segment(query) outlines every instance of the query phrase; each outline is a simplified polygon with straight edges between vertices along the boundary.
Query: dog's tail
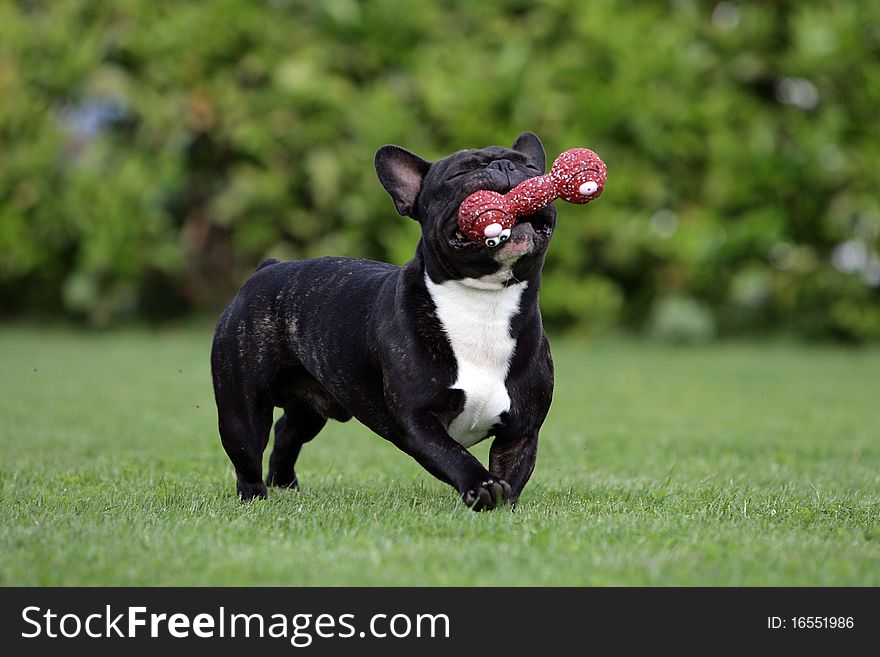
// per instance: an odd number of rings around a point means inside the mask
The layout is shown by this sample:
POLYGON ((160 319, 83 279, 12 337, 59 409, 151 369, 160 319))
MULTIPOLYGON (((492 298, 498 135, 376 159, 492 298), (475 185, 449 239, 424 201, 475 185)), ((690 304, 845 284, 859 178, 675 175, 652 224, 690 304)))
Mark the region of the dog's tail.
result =
POLYGON ((260 263, 254 271, 258 271, 267 267, 281 262, 279 259, 271 258, 267 259, 260 263))

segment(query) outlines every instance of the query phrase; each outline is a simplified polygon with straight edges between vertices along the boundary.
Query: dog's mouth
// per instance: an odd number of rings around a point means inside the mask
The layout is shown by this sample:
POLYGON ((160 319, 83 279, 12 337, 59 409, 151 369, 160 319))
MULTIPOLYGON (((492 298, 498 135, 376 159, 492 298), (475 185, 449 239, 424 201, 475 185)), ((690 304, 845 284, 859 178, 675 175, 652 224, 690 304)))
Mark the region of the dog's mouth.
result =
POLYGON ((540 211, 529 215, 519 218, 516 224, 530 224, 536 234, 543 237, 549 238, 553 231, 553 225, 552 216, 543 211, 540 211))
POLYGON ((460 229, 456 229, 453 235, 449 240, 450 245, 456 248, 465 248, 476 245, 475 243, 468 238, 462 233, 460 229))
MULTIPOLYGON (((517 226, 528 224, 538 239, 545 243, 548 241, 553 232, 554 224, 552 214, 544 209, 538 212, 518 218, 514 227, 514 231, 517 231, 517 226)), ((488 247, 481 243, 475 242, 463 234, 457 224, 457 219, 456 217, 454 234, 449 238, 449 244, 455 248, 466 248, 470 247, 483 248, 488 250, 492 250, 498 247, 488 247)))

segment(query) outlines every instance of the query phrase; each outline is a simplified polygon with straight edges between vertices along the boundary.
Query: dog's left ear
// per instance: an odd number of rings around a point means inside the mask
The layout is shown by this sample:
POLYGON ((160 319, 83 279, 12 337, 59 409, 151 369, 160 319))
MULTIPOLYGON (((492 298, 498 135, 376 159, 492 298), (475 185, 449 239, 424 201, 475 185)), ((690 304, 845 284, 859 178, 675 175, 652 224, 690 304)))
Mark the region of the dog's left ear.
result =
POLYGON ((414 213, 417 199, 423 179, 432 164, 413 153, 396 145, 384 145, 375 153, 375 166, 378 178, 394 202, 399 214, 417 219, 414 213))
POLYGON ((543 145, 538 136, 528 131, 521 134, 513 143, 512 149, 524 155, 532 161, 538 168, 542 174, 546 171, 546 157, 543 145))

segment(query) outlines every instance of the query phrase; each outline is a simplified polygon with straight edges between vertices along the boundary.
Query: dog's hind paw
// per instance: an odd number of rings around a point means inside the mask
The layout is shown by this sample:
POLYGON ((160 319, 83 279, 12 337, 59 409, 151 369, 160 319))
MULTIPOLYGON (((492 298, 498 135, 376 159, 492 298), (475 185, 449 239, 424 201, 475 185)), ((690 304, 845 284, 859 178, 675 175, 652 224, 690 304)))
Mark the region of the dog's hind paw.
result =
POLYGON ((489 479, 468 490, 462 494, 462 498, 466 506, 475 511, 491 510, 507 502, 511 495, 511 488, 507 482, 499 479, 489 479))
POLYGON ((255 499, 267 499, 267 488, 263 482, 261 481, 257 483, 246 483, 239 481, 237 484, 237 489, 240 500, 245 501, 249 501, 255 499))

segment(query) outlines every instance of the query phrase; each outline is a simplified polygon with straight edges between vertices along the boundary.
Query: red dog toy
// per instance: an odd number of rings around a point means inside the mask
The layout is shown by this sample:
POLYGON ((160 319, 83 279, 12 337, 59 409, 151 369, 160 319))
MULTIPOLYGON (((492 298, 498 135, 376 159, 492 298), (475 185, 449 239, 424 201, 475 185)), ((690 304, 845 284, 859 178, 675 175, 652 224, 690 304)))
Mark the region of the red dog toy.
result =
POLYGON ((468 196, 459 207, 458 220, 461 232, 475 242, 484 241, 486 246, 495 247, 507 240, 518 217, 529 215, 542 209, 558 198, 577 204, 584 204, 597 198, 603 191, 607 175, 606 166, 596 153, 586 148, 575 148, 563 152, 554 162, 548 174, 528 179, 503 195, 492 191, 480 190, 468 196))

